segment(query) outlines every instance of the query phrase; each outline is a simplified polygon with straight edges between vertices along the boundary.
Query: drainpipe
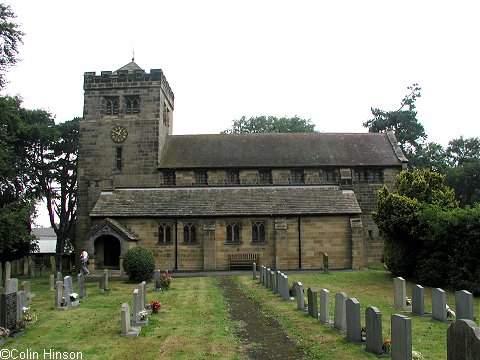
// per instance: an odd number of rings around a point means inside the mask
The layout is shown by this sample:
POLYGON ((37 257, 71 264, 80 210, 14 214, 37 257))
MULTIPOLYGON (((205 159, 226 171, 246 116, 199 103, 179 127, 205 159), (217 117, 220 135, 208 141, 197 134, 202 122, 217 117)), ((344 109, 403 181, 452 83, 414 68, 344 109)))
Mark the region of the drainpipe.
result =
POLYGON ((301 219, 299 216, 298 221, 298 253, 299 269, 302 269, 302 257, 301 253, 302 249, 301 238, 301 219))
POLYGON ((177 228, 177 219, 175 219, 174 228, 175 226, 175 243, 174 248, 175 255, 174 253, 175 261, 175 271, 179 270, 178 269, 178 248, 177 241, 178 243, 177 228))

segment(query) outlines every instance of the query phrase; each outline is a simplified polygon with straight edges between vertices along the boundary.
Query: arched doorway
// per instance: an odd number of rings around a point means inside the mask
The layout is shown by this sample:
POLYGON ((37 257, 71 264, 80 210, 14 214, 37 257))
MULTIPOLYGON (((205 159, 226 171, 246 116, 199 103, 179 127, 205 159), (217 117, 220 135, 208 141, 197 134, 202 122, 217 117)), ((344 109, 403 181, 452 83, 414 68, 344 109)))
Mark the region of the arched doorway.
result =
POLYGON ((112 235, 103 235, 95 239, 94 246, 95 256, 96 268, 101 269, 111 269, 118 270, 120 267, 120 263, 121 245, 119 239, 112 235))

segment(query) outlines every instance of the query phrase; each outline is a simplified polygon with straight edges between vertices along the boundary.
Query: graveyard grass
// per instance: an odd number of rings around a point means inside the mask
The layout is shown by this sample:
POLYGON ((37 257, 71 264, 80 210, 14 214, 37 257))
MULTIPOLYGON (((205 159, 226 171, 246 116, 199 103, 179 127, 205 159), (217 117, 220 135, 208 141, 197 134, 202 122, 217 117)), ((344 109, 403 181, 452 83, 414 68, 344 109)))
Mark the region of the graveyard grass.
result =
MULTIPOLYGON (((319 273, 301 274, 289 274, 289 283, 302 282, 305 293, 305 301, 307 301, 307 289, 312 286, 319 292, 323 287, 329 290, 329 304, 330 320, 334 318, 335 292, 345 292, 348 297, 354 297, 360 302, 362 327, 365 324, 365 309, 370 306, 376 306, 382 314, 383 338, 390 338, 391 330, 390 314, 401 314, 412 318, 412 346, 414 351, 419 351, 425 359, 447 359, 446 345, 448 324, 433 320, 429 317, 420 317, 393 309, 394 298, 393 279, 389 272, 381 270, 367 270, 363 271, 332 272, 328 274, 319 273)), ((249 278, 243 277, 238 279, 239 283, 248 294, 262 304, 266 312, 274 316, 282 325, 293 339, 306 351, 310 358, 315 359, 374 359, 378 356, 364 352, 365 344, 357 345, 348 342, 345 335, 339 335, 330 327, 319 324, 319 319, 310 318, 306 312, 296 311, 297 301, 287 302, 280 301, 279 296, 249 278)), ((425 287, 425 311, 431 314, 431 293, 429 288, 425 287)), ((449 308, 455 309, 455 298, 453 292, 446 291, 449 308)), ((474 297, 474 316, 478 325, 480 300, 474 297)), ((411 298, 411 283, 407 282, 407 296, 411 298)))
MULTIPOLYGON (((109 282, 110 291, 102 293, 98 290, 98 282, 86 282, 87 298, 80 301, 80 306, 66 311, 54 311, 54 292, 49 291, 48 277, 31 279, 31 291, 38 295, 30 301, 31 312, 38 316, 38 322, 30 326, 22 337, 8 340, 4 347, 21 351, 31 350, 43 354, 44 349, 65 352, 82 352, 85 359, 244 359, 241 342, 235 335, 236 325, 229 319, 228 306, 218 287, 218 279, 213 277, 175 278, 169 291, 153 292, 151 282, 147 283, 147 301, 158 300, 163 304, 159 315, 149 315, 149 326, 143 327, 139 338, 126 338, 121 336, 120 309, 122 303, 132 304, 133 290, 137 284, 114 281, 109 282)), ((266 312, 278 320, 292 339, 298 343, 312 359, 373 359, 377 356, 364 352, 364 346, 347 343, 345 335, 338 335, 327 326, 320 325, 319 320, 308 317, 306 312, 296 311, 296 301, 285 302, 277 295, 263 287, 249 275, 236 277, 236 281, 247 294, 262 304, 266 312)), ((390 337, 390 314, 399 313, 393 309, 393 280, 388 272, 380 270, 333 272, 329 274, 317 273, 289 274, 289 282, 302 281, 305 291, 311 286, 317 289, 327 288, 330 292, 330 317, 333 321, 335 293, 342 291, 349 296, 357 298, 361 305, 362 325, 365 324, 364 311, 367 306, 375 306, 382 312, 383 336, 390 337)), ((446 359, 446 332, 448 325, 426 318, 412 316, 412 326, 413 349, 422 353, 425 359, 446 359)), ((429 288, 425 288, 425 311, 431 312, 429 288)), ((480 299, 474 298, 474 315, 478 320, 480 299)), ((455 305, 453 293, 447 292, 447 302, 452 309, 455 305)), ((411 297, 411 284, 407 283, 407 296, 411 297)), ((19 283, 24 280, 20 276, 19 283)))

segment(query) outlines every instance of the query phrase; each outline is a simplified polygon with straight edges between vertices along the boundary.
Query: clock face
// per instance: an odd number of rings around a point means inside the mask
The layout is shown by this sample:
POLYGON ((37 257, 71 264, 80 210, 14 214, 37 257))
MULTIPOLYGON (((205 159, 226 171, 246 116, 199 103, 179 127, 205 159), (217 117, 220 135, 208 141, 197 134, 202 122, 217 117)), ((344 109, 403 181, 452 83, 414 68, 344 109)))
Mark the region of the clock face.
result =
POLYGON ((112 128, 111 133, 111 138, 114 142, 119 143, 124 142, 126 139, 128 135, 127 129, 123 126, 116 126, 112 128))

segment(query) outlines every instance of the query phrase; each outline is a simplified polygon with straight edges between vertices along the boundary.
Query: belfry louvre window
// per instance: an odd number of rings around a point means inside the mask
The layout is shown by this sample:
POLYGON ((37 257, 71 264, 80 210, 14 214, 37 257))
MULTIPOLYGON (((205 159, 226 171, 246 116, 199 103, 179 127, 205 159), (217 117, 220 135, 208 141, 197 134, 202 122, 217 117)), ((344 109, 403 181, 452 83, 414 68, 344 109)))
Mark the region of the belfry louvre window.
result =
POLYGON ((294 184, 303 184, 305 183, 304 170, 302 169, 292 169, 291 172, 291 183, 294 184))
POLYGON ((272 184, 272 171, 269 169, 263 169, 259 170, 259 181, 261 185, 268 185, 272 184))
POLYGON ((195 184, 198 185, 206 185, 208 184, 208 180, 207 171, 205 170, 196 170, 195 173, 195 184))
POLYGON ((125 99, 126 106, 125 111, 126 114, 136 114, 140 113, 140 101, 139 96, 126 96, 125 99))
POLYGON ((262 243, 266 241, 265 230, 265 222, 261 221, 256 221, 252 222, 252 243, 262 243))
POLYGON ((168 244, 172 243, 172 224, 170 223, 161 223, 160 225, 159 223, 158 234, 158 243, 161 244, 168 244))
POLYGON ((364 169, 360 169, 356 170, 356 179, 358 183, 379 183, 383 182, 383 173, 382 169, 370 168, 362 168, 364 169))
POLYGON ((193 223, 186 223, 184 226, 183 230, 184 234, 184 243, 195 243, 197 242, 196 231, 196 225, 193 223))
POLYGON ((105 104, 105 114, 108 115, 118 115, 119 109, 119 98, 114 96, 110 97, 106 97, 104 98, 105 104))
POLYGON ((226 227, 226 242, 229 243, 240 243, 240 223, 238 222, 227 222, 226 227))
POLYGON ((227 170, 227 184, 231 184, 230 185, 234 184, 238 184, 240 183, 239 174, 239 170, 227 170))

